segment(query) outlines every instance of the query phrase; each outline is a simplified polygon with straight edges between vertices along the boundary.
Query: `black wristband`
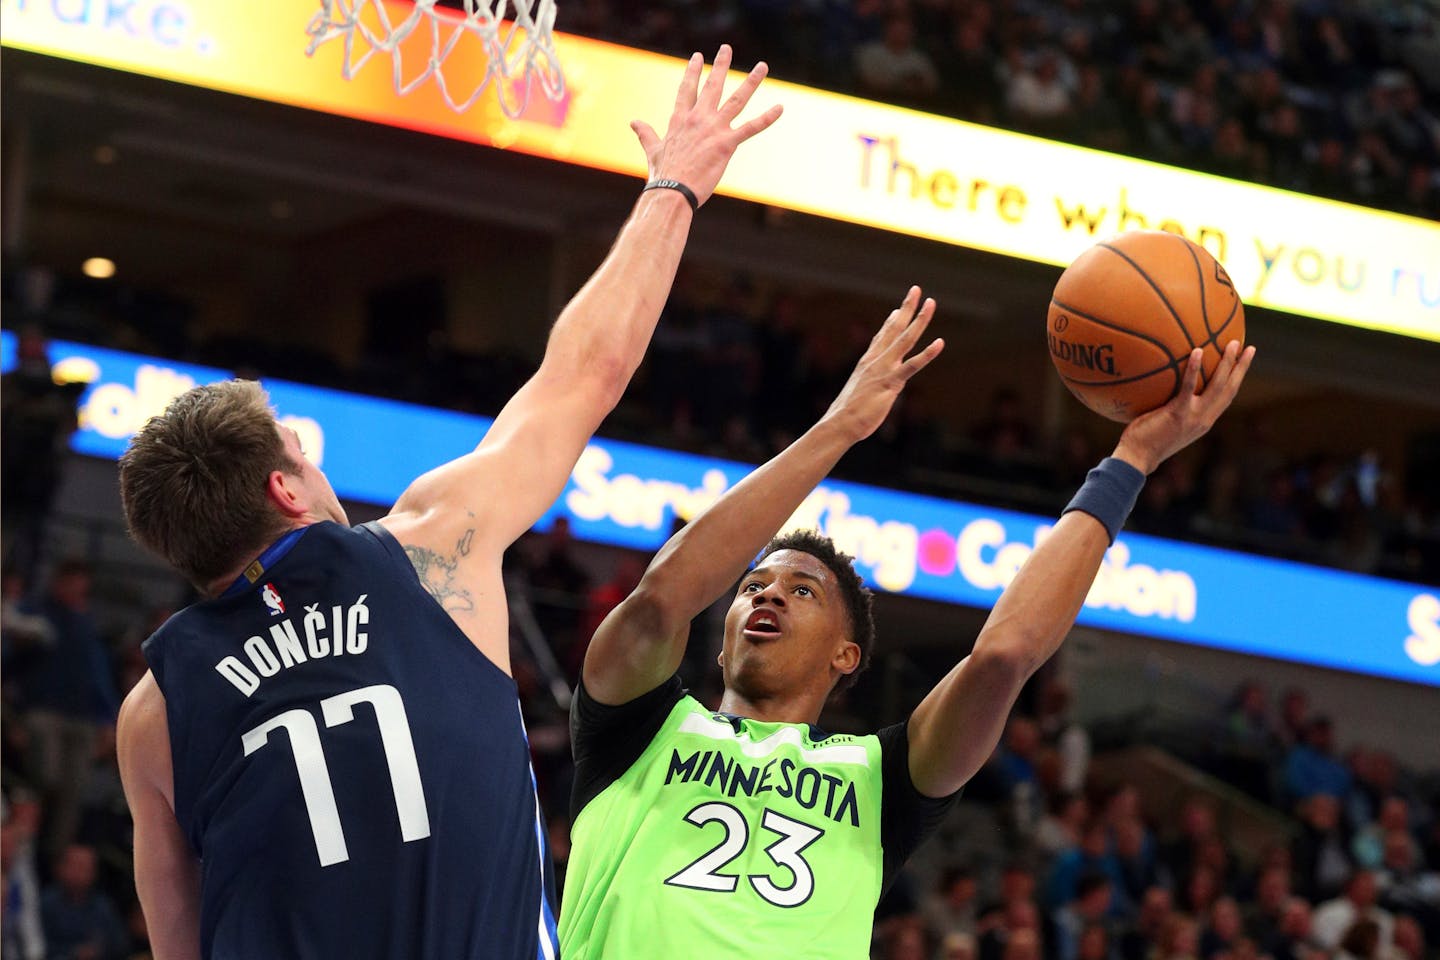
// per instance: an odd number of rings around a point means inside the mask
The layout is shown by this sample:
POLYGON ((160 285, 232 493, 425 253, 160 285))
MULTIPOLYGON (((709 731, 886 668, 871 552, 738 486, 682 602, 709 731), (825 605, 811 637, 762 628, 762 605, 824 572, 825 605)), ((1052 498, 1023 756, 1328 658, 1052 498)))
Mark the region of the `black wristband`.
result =
POLYGON ((668 189, 677 191, 686 199, 693 212, 698 212, 699 202, 693 191, 682 183, 673 179, 661 178, 649 181, 644 187, 641 193, 655 189, 668 189))
POLYGON ((1112 457, 1108 457, 1088 473, 1085 481, 1062 513, 1078 510, 1089 514, 1104 525, 1113 544, 1136 502, 1146 479, 1145 474, 1130 464, 1112 457))

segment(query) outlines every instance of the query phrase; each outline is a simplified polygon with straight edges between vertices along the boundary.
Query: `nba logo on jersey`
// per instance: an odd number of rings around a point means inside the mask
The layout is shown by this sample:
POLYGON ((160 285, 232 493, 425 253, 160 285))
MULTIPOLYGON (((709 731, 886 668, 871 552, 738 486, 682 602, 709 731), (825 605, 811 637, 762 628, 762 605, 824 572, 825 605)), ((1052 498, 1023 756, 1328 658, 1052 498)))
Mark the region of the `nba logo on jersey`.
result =
POLYGON ((285 606, 283 601, 273 584, 267 582, 264 586, 262 593, 262 598, 269 609, 272 615, 279 615, 285 612, 285 606))

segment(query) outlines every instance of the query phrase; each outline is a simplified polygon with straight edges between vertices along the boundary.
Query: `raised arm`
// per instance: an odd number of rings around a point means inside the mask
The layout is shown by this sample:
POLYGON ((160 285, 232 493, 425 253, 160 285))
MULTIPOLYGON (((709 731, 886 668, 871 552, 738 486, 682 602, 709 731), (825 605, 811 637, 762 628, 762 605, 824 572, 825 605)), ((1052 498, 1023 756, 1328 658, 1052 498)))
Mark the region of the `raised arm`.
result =
MULTIPOLYGON (((502 550, 533 524, 558 496, 586 443, 617 403, 644 354, 672 284, 693 217, 688 200, 675 189, 644 190, 605 261, 561 313, 552 330, 540 368, 508 403, 475 451, 420 477, 401 497, 390 516, 399 539, 448 552, 465 529, 474 529, 472 543, 502 550)), ((760 62, 727 100, 720 101, 731 56, 730 47, 722 46, 704 84, 699 83, 704 61, 698 53, 688 62, 665 137, 661 140, 645 122, 631 123, 646 153, 651 180, 674 180, 689 187, 700 204, 710 198, 737 146, 775 122, 781 112, 778 105, 739 127, 732 126, 768 72, 760 62)))
POLYGON ((878 331, 839 396, 819 422, 777 456, 747 476, 667 542, 650 565, 636 590, 604 620, 588 648, 582 678, 589 695, 602 704, 620 705, 656 687, 674 674, 683 655, 690 621, 734 583, 758 553, 849 448, 878 429, 910 377, 930 363, 944 347, 939 339, 907 360, 934 313, 933 299, 916 310, 921 291, 914 287, 878 331))
MULTIPOLYGON (((993 750, 1023 684, 1058 648, 1070 630, 1111 543, 1112 531, 1086 509, 1113 514, 1114 508, 1084 498, 1098 490, 1123 497, 1125 490, 1089 487, 1091 483, 1111 483, 1112 475, 1088 481, 1077 508, 1066 512, 1043 542, 1039 544, 998 600, 970 652, 924 699, 912 714, 909 726, 909 764, 913 783, 923 794, 939 797, 955 792, 976 772, 993 750)), ((1134 420, 1125 430, 1112 457, 1123 465, 1104 464, 1130 486, 1131 502, 1141 483, 1160 463, 1207 432, 1236 395, 1254 356, 1253 346, 1242 352, 1232 341, 1206 390, 1198 394, 1201 350, 1194 351, 1179 395, 1164 407, 1134 420)))
POLYGON ((126 698, 117 722, 117 757, 125 793, 133 819, 136 888, 146 920, 155 960, 200 960, 200 868, 174 815, 171 795, 173 775, 164 697, 151 674, 147 673, 126 698))

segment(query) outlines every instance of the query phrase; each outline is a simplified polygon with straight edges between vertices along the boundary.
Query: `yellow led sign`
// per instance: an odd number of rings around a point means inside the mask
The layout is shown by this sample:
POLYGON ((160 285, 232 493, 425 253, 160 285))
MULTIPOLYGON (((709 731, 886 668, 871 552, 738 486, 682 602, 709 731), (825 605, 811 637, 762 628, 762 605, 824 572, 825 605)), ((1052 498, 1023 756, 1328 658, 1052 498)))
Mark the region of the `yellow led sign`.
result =
MULTIPOLYGON (((726 178, 723 193, 787 208, 1056 265, 1067 264, 1094 241, 1129 228, 1156 227, 1185 233, 1222 259, 1247 304, 1440 342, 1440 224, 1074 147, 771 80, 763 88, 751 110, 783 101, 786 117, 739 153, 726 178)), ((341 45, 334 42, 307 59, 305 27, 319 0, 230 0, 0 0, 0 40, 7 46, 638 176, 644 174, 643 157, 627 126, 632 117, 662 123, 669 111, 681 63, 675 59, 561 34, 556 44, 567 75, 567 96, 557 104, 536 95, 521 120, 508 121, 490 96, 463 115, 448 110, 432 83, 403 98, 393 92, 389 60, 377 57, 352 83, 340 78, 341 45)), ((479 48, 451 56, 445 71, 465 74, 464 57, 480 58, 479 48)), ((397 0, 394 21, 403 18, 404 0, 397 0)))

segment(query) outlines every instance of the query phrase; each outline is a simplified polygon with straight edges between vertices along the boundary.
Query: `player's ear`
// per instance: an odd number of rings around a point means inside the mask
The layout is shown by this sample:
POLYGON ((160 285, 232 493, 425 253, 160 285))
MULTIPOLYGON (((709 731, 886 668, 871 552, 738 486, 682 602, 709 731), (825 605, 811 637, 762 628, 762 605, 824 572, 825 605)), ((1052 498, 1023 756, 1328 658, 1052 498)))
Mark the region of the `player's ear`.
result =
POLYGON ((268 476, 266 489, 267 495, 276 508, 288 518, 297 518, 305 514, 309 507, 308 496, 300 484, 300 475, 274 469, 268 476))
POLYGON ((853 641, 846 640, 839 645, 832 658, 831 666, 842 674, 848 675, 854 672, 859 666, 861 658, 861 650, 859 645, 853 641))

